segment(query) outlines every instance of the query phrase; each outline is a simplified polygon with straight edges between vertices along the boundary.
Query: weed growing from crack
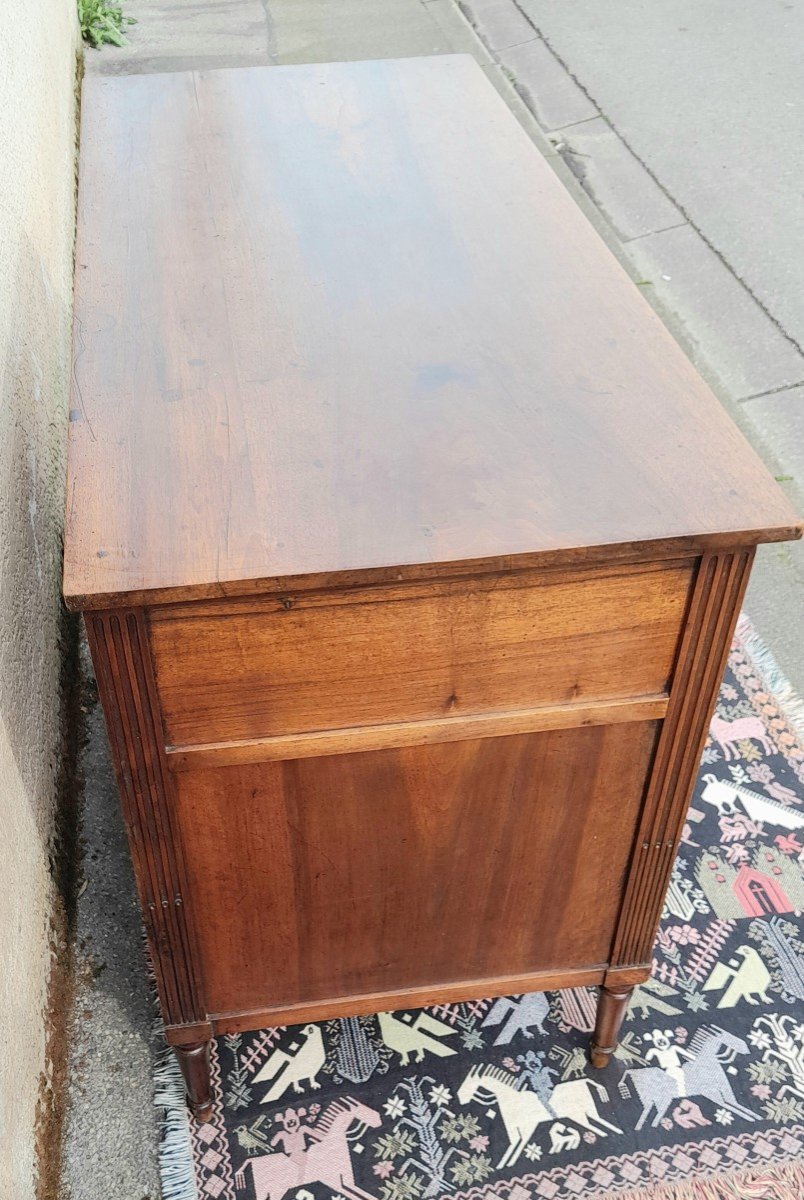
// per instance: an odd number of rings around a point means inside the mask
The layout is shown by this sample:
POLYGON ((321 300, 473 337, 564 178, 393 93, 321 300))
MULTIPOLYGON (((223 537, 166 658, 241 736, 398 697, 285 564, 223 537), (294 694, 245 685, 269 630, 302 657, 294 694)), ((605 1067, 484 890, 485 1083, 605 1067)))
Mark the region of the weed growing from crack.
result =
POLYGON ((137 23, 135 19, 124 15, 121 7, 106 0, 77 0, 78 13, 82 36, 86 43, 97 49, 107 42, 121 47, 126 44, 126 39, 123 35, 123 26, 137 23))

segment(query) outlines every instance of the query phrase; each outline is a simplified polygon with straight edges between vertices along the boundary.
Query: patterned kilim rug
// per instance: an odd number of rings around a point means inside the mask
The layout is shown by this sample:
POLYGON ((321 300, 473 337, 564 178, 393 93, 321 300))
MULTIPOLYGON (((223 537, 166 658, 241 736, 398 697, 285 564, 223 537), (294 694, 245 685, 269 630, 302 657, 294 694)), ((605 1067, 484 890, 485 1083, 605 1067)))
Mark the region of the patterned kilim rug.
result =
POLYGON ((656 948, 652 979, 636 991, 616 1059, 602 1072, 591 1070, 585 1054, 595 1010, 595 989, 507 997, 221 1037, 212 1050, 217 1106, 212 1122, 190 1129, 172 1056, 160 1063, 157 1100, 167 1108, 162 1163, 165 1200, 441 1200, 574 1200, 595 1197, 716 1200, 804 1199, 804 836, 804 713, 743 618, 737 633, 703 761, 656 948))

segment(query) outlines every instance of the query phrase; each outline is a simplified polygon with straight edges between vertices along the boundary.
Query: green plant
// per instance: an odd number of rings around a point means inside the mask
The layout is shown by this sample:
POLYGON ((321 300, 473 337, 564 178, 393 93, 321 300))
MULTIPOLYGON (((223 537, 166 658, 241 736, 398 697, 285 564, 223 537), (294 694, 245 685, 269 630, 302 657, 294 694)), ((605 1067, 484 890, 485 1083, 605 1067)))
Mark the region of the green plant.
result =
POLYGON ((77 0, 79 20, 83 39, 94 48, 99 48, 107 42, 121 47, 127 43, 122 31, 123 26, 137 23, 135 19, 124 16, 122 9, 119 5, 103 0, 77 0))

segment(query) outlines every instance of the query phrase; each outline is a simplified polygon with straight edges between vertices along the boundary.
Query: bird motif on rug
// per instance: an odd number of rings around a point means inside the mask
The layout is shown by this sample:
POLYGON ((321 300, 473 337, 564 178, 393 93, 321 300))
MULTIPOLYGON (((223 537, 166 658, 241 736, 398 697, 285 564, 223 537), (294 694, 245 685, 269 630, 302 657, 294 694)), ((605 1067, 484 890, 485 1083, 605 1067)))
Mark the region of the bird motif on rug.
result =
POLYGON ((299 1047, 295 1042, 288 1053, 280 1048, 273 1052, 254 1079, 254 1083, 274 1081, 262 1101, 263 1105, 280 1099, 291 1086, 296 1094, 303 1091, 301 1084, 306 1080, 310 1088, 316 1089, 320 1086, 315 1080, 324 1065, 326 1053, 320 1026, 311 1023, 303 1027, 301 1032, 305 1040, 299 1047))
POLYGON ((378 1020, 382 1039, 389 1048, 400 1055, 400 1065, 407 1065, 411 1054, 415 1056, 415 1062, 421 1062, 427 1052, 443 1058, 457 1053, 455 1049, 441 1041, 456 1032, 447 1025, 421 1011, 414 1020, 406 1013, 400 1019, 399 1015, 388 1012, 378 1013, 378 1020))

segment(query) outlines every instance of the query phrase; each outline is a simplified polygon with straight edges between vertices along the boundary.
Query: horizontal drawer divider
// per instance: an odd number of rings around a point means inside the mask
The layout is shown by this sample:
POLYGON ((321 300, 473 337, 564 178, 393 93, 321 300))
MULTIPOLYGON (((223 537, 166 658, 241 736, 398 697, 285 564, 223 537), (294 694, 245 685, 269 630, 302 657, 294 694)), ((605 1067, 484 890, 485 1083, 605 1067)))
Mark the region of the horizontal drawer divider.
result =
POLYGON ((571 703, 489 713, 457 715, 421 720, 334 729, 231 741, 166 747, 167 762, 172 771, 180 771, 367 751, 538 732, 548 730, 661 719, 666 715, 668 700, 666 693, 635 698, 603 700, 587 704, 571 703))

